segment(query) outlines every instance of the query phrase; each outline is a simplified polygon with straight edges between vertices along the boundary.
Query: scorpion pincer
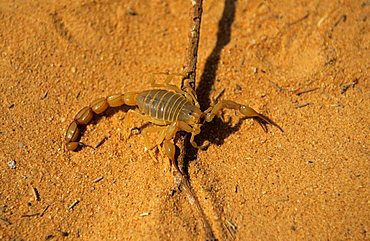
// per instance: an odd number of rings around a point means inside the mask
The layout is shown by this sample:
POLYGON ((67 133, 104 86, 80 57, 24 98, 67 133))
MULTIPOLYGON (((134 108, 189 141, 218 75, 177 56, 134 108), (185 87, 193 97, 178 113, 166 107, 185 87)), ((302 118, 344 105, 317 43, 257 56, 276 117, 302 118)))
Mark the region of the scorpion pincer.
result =
MULTIPOLYGON (((266 132, 267 130, 266 124, 271 124, 283 131, 278 125, 265 116, 256 112, 254 109, 246 105, 242 105, 230 100, 223 100, 212 106, 203 112, 201 111, 194 92, 188 91, 184 91, 173 85, 168 84, 162 85, 157 84, 153 87, 161 87, 139 92, 130 92, 123 94, 119 94, 111 95, 106 98, 100 98, 94 101, 87 107, 82 108, 76 115, 73 122, 69 126, 66 132, 66 149, 73 151, 84 145, 77 140, 80 138, 80 127, 89 124, 95 114, 101 114, 110 107, 118 107, 124 105, 136 107, 139 111, 131 109, 128 111, 126 119, 130 122, 131 114, 135 114, 144 120, 155 125, 152 130, 157 131, 161 134, 154 144, 150 145, 144 137, 148 151, 162 144, 164 152, 174 164, 175 156, 175 145, 172 140, 179 130, 191 133, 190 143, 196 148, 201 148, 204 146, 199 146, 194 142, 194 137, 200 133, 201 127, 204 121, 209 122, 224 108, 233 109, 238 111, 246 117, 255 119, 266 132)), ((142 134, 146 134, 145 129, 142 134)))

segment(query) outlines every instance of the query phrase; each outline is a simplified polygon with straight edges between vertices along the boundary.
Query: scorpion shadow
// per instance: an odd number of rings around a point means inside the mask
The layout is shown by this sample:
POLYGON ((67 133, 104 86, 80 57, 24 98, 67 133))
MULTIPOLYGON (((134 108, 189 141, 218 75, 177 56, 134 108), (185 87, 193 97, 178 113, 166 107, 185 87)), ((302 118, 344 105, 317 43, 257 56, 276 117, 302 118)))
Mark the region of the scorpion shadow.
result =
MULTIPOLYGON (((220 55, 223 48, 230 42, 231 36, 231 27, 234 21, 235 15, 235 0, 225 0, 225 4, 223 13, 218 25, 217 39, 216 44, 211 53, 208 57, 205 64, 204 70, 200 78, 200 81, 196 93, 198 97, 198 101, 203 111, 211 105, 211 92, 216 79, 216 75, 220 59, 220 55)), ((222 145, 227 137, 239 130, 242 123, 245 118, 241 118, 236 125, 232 126, 230 122, 225 122, 217 116, 215 116, 212 122, 206 123, 202 126, 202 131, 196 138, 196 142, 203 142, 207 139, 211 144, 222 145)), ((198 152, 198 149, 193 148, 189 142, 186 142, 186 151, 184 163, 182 168, 184 173, 188 174, 189 162, 195 160, 198 152)))

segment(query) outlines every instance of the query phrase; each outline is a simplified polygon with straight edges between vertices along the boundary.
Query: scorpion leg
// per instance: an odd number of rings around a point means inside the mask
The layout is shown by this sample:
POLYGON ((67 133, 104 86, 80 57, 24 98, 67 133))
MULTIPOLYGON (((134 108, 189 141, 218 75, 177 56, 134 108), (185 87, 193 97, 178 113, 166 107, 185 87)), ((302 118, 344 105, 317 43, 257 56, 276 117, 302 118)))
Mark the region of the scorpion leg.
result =
MULTIPOLYGON (((145 146, 146 149, 153 160, 158 161, 155 157, 152 151, 152 149, 156 146, 161 144, 165 138, 166 132, 167 131, 163 130, 164 127, 151 127, 148 129, 144 129, 143 131, 145 146), (159 138, 156 142, 155 145, 150 144, 148 134, 148 132, 158 132, 159 128, 160 129, 162 128, 161 133, 159 138)), ((132 116, 134 115, 139 118, 146 122, 149 122, 162 126, 166 124, 165 121, 158 120, 146 115, 144 115, 134 110, 129 110, 126 115, 125 121, 124 125, 126 130, 129 130, 132 125, 132 116)), ((127 140, 130 136, 131 132, 127 131, 127 134, 123 136, 127 140)))
POLYGON ((191 133, 191 135, 190 142, 193 147, 199 149, 203 149, 208 145, 206 144, 201 146, 197 145, 194 139, 196 135, 197 135, 201 132, 200 127, 202 125, 196 124, 195 123, 194 127, 192 127, 186 123, 181 121, 178 121, 173 124, 169 126, 168 132, 166 136, 166 139, 170 139, 175 135, 178 130, 181 130, 186 132, 191 133), (170 134, 173 133, 175 134, 170 134))
POLYGON ((142 133, 144 137, 145 147, 146 150, 152 158, 154 160, 157 162, 158 161, 156 157, 154 155, 152 151, 152 149, 153 149, 157 146, 159 147, 162 143, 165 137, 166 131, 164 128, 165 127, 154 126, 153 127, 149 127, 143 130, 142 133), (148 133, 154 133, 152 132, 158 133, 159 131, 160 135, 158 139, 157 139, 155 143, 150 143, 149 138, 150 140, 148 133))
POLYGON ((195 127, 192 127, 186 123, 181 121, 177 121, 172 124, 168 126, 165 137, 163 141, 163 148, 165 153, 169 158, 171 162, 171 164, 174 164, 175 158, 175 145, 171 141, 179 130, 181 130, 192 134, 190 139, 190 143, 196 148, 200 148, 201 149, 205 147, 206 146, 199 146, 195 143, 194 138, 196 135, 200 133, 200 125, 196 125, 195 127))
POLYGON ((246 117, 248 118, 252 118, 257 121, 260 126, 262 127, 265 132, 267 132, 267 129, 266 124, 270 124, 273 125, 283 132, 283 129, 269 118, 261 114, 260 114, 250 107, 248 106, 239 104, 233 101, 227 100, 223 100, 219 102, 215 105, 216 106, 211 107, 204 112, 205 116, 205 121, 210 122, 219 111, 224 108, 232 109, 237 110, 246 117))
POLYGON ((170 141, 175 137, 177 130, 178 132, 178 123, 180 122, 175 122, 170 125, 167 128, 164 140, 163 141, 163 148, 165 153, 170 160, 170 165, 175 165, 175 155, 176 151, 175 144, 172 142, 170 141))
MULTIPOLYGON (((166 124, 164 121, 158 120, 146 115, 144 115, 134 110, 129 109, 126 115, 126 116, 124 124, 126 130, 130 130, 132 125, 132 116, 135 116, 143 120, 144 121, 154 123, 154 124, 162 126, 166 124)), ((124 135, 124 139, 126 140, 129 138, 131 133, 128 131, 126 135, 124 135)))
POLYGON ((189 83, 190 79, 185 79, 184 84, 183 91, 186 93, 185 96, 188 99, 193 102, 196 107, 200 108, 199 102, 198 102, 195 90, 192 88, 191 87, 189 83))
POLYGON ((145 136, 146 148, 153 159, 157 160, 151 152, 151 148, 152 149, 156 146, 157 146, 160 152, 168 157, 170 161, 170 166, 174 165, 175 159, 175 155, 176 149, 175 144, 171 141, 175 136, 178 130, 183 130, 188 132, 192 132, 192 128, 190 126, 183 122, 175 122, 165 127, 152 127, 143 131, 143 135, 145 136), (149 132, 157 132, 160 131, 160 135, 158 139, 156 140, 155 144, 151 146, 147 140, 149 139, 148 135, 146 134, 149 132), (163 147, 162 149, 160 145, 163 143, 163 147), (162 129, 165 128, 167 129, 162 129))
POLYGON ((148 150, 154 149, 157 146, 161 144, 165 138, 166 132, 166 127, 160 126, 150 126, 152 127, 148 127, 143 130, 142 133, 144 135, 145 147, 148 150), (154 143, 150 141, 150 136, 149 138, 150 133, 159 133, 159 136, 154 143))

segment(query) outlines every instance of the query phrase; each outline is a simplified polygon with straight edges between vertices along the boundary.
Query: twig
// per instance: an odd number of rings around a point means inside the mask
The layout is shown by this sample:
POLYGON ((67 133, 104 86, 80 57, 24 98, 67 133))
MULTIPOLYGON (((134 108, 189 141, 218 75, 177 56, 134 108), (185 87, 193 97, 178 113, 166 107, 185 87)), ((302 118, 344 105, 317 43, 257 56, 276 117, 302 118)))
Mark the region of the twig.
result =
POLYGON ((181 176, 181 185, 183 189, 187 196, 189 203, 195 206, 196 209, 199 213, 202 219, 204 229, 206 238, 204 239, 208 241, 210 241, 217 240, 214 234, 206 216, 197 198, 192 189, 189 181, 187 177, 183 174, 181 176))
POLYGON ((222 97, 223 96, 225 92, 225 88, 223 88, 220 93, 217 94, 214 98, 214 103, 217 103, 219 101, 220 97, 222 97))
POLYGON ((307 12, 304 16, 288 24, 290 26, 294 25, 308 18, 309 16, 309 12, 307 12))
POLYGON ((101 179, 102 181, 104 177, 100 176, 93 180, 93 183, 97 183, 101 181, 101 179))
POLYGON ((185 64, 183 67, 183 76, 181 86, 182 89, 190 87, 195 92, 195 82, 196 72, 197 58, 199 42, 200 30, 202 11, 202 0, 192 0, 192 17, 191 30, 189 36, 189 45, 185 62, 185 64))
POLYGON ((40 201, 40 195, 38 191, 35 187, 32 187, 32 191, 35 201, 40 201))
POLYGON ((58 230, 62 237, 66 237, 70 234, 66 231, 65 231, 58 229, 60 230, 58 230))
POLYGON ((345 22, 347 20, 347 16, 344 14, 340 16, 335 23, 334 22, 333 28, 337 26, 340 22, 345 22))
POLYGON ((308 89, 304 90, 297 90, 295 93, 295 95, 299 96, 303 94, 315 91, 319 89, 320 88, 315 87, 317 88, 308 89))
POLYGON ((12 224, 11 221, 8 220, 8 219, 0 217, 0 222, 4 223, 6 225, 11 225, 12 224))
POLYGON ((38 216, 41 214, 39 213, 34 213, 30 214, 24 214, 20 217, 25 218, 26 218, 38 216))
POLYGON ((95 145, 94 149, 96 149, 105 143, 105 142, 108 138, 109 137, 105 136, 95 145))
POLYGON ((312 103, 307 102, 305 103, 296 105, 295 108, 297 108, 297 109, 305 107, 311 104, 312 103))
POLYGON ((46 236, 45 239, 46 240, 50 240, 54 238, 55 236, 52 234, 50 234, 46 236))
POLYGON ((72 210, 80 201, 77 199, 68 207, 68 210, 72 210))
POLYGON ((270 81, 270 84, 280 92, 286 89, 284 89, 284 88, 280 86, 276 83, 272 81, 270 81))
MULTIPOLYGON (((191 29, 189 36, 189 44, 186 57, 185 64, 183 67, 183 74, 181 86, 181 89, 192 93, 196 98, 195 89, 196 70, 198 51, 199 41, 201 20, 202 14, 202 0, 192 0, 191 29)), ((186 193, 190 204, 194 205, 196 209, 200 215, 202 219, 204 230, 205 230, 206 240, 216 240, 210 225, 206 216, 202 208, 192 189, 188 178, 184 172, 180 170, 179 166, 183 169, 186 155, 186 147, 185 143, 189 142, 189 135, 184 133, 179 136, 180 148, 180 154, 178 158, 177 163, 174 163, 177 174, 176 177, 180 178, 184 193, 186 193)))
MULTIPOLYGON (((199 41, 201 20, 202 14, 202 0, 191 0, 192 6, 190 18, 191 18, 191 24, 189 38, 189 43, 186 56, 185 63, 183 67, 183 75, 181 85, 181 89, 186 90, 192 92, 196 96, 195 92, 195 88, 196 70, 199 41)), ((180 150, 180 154, 177 161, 177 164, 174 165, 181 175, 180 179, 187 179, 184 175, 179 169, 180 166, 181 170, 184 165, 185 157, 185 145, 186 141, 189 141, 189 134, 182 134, 179 136, 180 150)))
MULTIPOLYGON (((183 75, 181 85, 181 89, 189 91, 196 97, 195 88, 196 70, 198 51, 200 31, 201 20, 202 14, 202 0, 191 0, 192 5, 191 14, 191 24, 189 38, 189 45, 187 51, 185 62, 183 69, 183 75)), ((176 169, 181 169, 184 165, 185 158, 186 154, 185 149, 185 143, 190 140, 189 134, 182 134, 179 136, 180 150, 180 154, 178 158, 177 163, 176 169)), ((181 175, 181 179, 186 179, 180 170, 181 175)))
POLYGON ((142 213, 138 216, 143 217, 151 215, 150 214, 150 212, 145 212, 143 213, 142 213))
POLYGON ((355 80, 351 82, 346 84, 342 84, 340 85, 341 89, 341 94, 345 94, 345 93, 350 87, 354 87, 357 83, 358 85, 358 79, 355 79, 355 80))
POLYGON ((49 207, 49 206, 48 204, 40 214, 40 217, 44 216, 44 215, 48 209, 49 207))
MULTIPOLYGON (((181 89, 189 91, 193 93, 196 98, 195 88, 196 70, 199 40, 202 11, 202 0, 192 0, 191 23, 191 30, 189 36, 189 44, 185 61, 183 68, 183 75, 181 85, 181 89)), ((185 144, 189 139, 189 134, 182 134, 179 138, 180 146, 180 154, 177 161, 176 167, 179 171, 181 175, 181 179, 187 179, 184 175, 180 170, 184 165, 185 157, 186 155, 185 144)))

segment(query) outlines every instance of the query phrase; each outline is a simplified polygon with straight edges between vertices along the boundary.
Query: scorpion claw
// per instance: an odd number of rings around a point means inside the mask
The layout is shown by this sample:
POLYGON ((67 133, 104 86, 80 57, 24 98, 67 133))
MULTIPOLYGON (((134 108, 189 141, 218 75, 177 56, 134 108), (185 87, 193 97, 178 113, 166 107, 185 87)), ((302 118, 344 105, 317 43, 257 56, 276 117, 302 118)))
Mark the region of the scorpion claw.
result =
POLYGON ((261 127, 264 131, 266 134, 268 131, 267 124, 264 120, 256 118, 255 119, 256 121, 261 127))
POLYGON ((250 117, 256 120, 258 123, 266 133, 268 132, 267 125, 268 124, 270 124, 276 127, 281 131, 284 132, 283 129, 269 118, 268 117, 261 114, 260 114, 253 109, 248 106, 242 105, 241 105, 239 109, 241 113, 247 117, 250 117))
POLYGON ((268 131, 267 126, 267 124, 270 124, 276 127, 282 132, 284 132, 284 130, 277 124, 269 118, 261 114, 258 114, 258 116, 253 118, 260 124, 260 125, 264 130, 267 134, 268 131))

